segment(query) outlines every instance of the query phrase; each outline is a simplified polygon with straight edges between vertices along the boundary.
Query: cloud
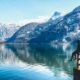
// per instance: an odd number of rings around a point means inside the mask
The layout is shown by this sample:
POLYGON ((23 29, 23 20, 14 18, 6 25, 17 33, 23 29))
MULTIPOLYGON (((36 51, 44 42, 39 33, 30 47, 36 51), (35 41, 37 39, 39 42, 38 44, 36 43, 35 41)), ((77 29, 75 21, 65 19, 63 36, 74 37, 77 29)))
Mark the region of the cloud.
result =
POLYGON ((18 25, 24 25, 32 22, 36 22, 40 23, 45 22, 51 17, 48 16, 40 16, 34 19, 28 19, 22 20, 16 23, 18 25))
MULTIPOLYGON (((3 24, 10 25, 14 25, 14 24, 19 26, 23 26, 24 25, 32 22, 36 22, 40 23, 45 22, 52 17, 51 16, 51 15, 47 16, 39 16, 33 19, 25 19, 14 22, 15 21, 10 21, 3 23, 3 21, 0 22, 3 24)), ((61 16, 64 16, 66 14, 65 10, 62 14, 61 12, 61 16)), ((54 17, 54 19, 55 19, 55 18, 54 17)))

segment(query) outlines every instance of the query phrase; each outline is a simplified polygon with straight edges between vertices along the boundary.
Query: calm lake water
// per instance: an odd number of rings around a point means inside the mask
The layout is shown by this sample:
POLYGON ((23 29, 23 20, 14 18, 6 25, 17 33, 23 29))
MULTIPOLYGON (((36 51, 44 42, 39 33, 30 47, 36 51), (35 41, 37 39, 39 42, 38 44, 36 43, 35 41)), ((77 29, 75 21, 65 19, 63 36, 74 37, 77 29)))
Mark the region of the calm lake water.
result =
POLYGON ((57 46, 41 45, 36 45, 38 46, 33 45, 29 45, 25 44, 26 45, 21 44, 9 45, 5 45, 1 44, 0 47, 0 80, 72 80, 73 74, 72 76, 73 72, 73 68, 75 64, 74 62, 69 61, 69 60, 71 56, 71 54, 75 48, 74 47, 69 45, 61 46, 57 46))

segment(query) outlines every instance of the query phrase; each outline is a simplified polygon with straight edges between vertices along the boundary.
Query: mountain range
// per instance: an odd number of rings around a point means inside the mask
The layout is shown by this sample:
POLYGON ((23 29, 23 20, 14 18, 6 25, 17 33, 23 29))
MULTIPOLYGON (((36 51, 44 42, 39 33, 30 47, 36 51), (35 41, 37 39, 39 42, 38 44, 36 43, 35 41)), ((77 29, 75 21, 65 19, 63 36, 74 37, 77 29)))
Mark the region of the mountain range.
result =
POLYGON ((0 23, 0 42, 4 41, 8 38, 12 36, 20 27, 20 26, 13 24, 6 24, 0 23))
POLYGON ((79 39, 80 37, 80 6, 77 7, 72 11, 64 16, 61 16, 59 13, 55 15, 59 16, 55 19, 54 20, 52 16, 48 21, 47 21, 43 23, 30 23, 26 25, 23 26, 12 35, 11 38, 10 38, 5 42, 18 43, 50 43, 65 42, 74 42, 74 41, 79 39))

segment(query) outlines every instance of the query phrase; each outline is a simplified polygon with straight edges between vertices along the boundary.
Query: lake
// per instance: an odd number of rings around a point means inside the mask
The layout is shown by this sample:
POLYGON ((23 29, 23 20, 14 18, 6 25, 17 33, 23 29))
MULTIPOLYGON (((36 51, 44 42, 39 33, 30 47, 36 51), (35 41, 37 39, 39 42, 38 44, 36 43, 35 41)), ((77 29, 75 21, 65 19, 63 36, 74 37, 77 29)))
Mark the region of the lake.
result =
POLYGON ((57 45, 53 45, 53 46, 40 44, 36 46, 36 45, 19 44, 0 44, 0 80, 74 80, 72 79, 73 77, 73 69, 75 65, 76 64, 72 61, 69 61, 72 53, 74 51, 75 47, 70 45, 61 46, 57 45))

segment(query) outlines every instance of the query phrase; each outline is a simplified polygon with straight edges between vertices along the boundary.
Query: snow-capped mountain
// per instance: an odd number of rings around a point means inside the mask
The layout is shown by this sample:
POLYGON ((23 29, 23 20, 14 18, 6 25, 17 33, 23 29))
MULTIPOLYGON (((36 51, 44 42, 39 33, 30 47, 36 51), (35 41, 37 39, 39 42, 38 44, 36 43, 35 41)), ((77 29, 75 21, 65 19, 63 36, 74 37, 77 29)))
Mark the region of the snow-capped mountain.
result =
MULTIPOLYGON (((79 36, 80 32, 80 6, 76 8, 71 12, 64 16, 60 16, 55 19, 55 20, 51 17, 47 22, 40 24, 36 25, 36 27, 34 27, 34 29, 29 32, 29 34, 26 33, 29 31, 28 28, 27 28, 23 26, 20 30, 20 32, 18 31, 10 38, 9 42, 22 42, 37 43, 46 43, 57 42, 61 42, 59 41, 63 42, 72 41, 76 40, 80 38, 80 34, 79 36), (23 31, 24 35, 22 33, 23 31), (18 37, 21 36, 23 37, 18 37)), ((33 26, 29 24, 29 28, 30 27, 32 28, 33 26)))
POLYGON ((33 33, 35 34, 36 31, 40 34, 38 34, 36 33, 37 34, 33 36, 35 37, 31 38, 32 39, 28 42, 32 43, 30 42, 35 42, 39 43, 37 42, 41 43, 39 42, 43 43, 47 42, 45 43, 54 42, 58 42, 62 41, 60 42, 67 41, 72 41, 76 40, 80 38, 79 34, 80 32, 80 6, 76 8, 73 10, 73 11, 62 17, 56 18, 58 19, 52 20, 50 19, 49 21, 45 23, 46 26, 43 25, 45 24, 38 25, 34 31, 33 33), (42 30, 39 29, 42 27, 42 30))
POLYGON ((9 38, 18 30, 20 26, 18 26, 14 24, 6 24, 8 25, 0 23, 0 42, 5 41, 5 39, 9 38))
POLYGON ((7 42, 11 42, 9 41, 14 42, 19 42, 17 43, 22 42, 22 43, 28 41, 30 38, 31 37, 30 34, 35 28, 38 24, 39 23, 30 23, 28 24, 23 26, 16 32, 15 33, 7 42))
POLYGON ((61 13, 57 11, 55 11, 53 15, 52 15, 50 19, 53 20, 59 18, 61 15, 61 13))

